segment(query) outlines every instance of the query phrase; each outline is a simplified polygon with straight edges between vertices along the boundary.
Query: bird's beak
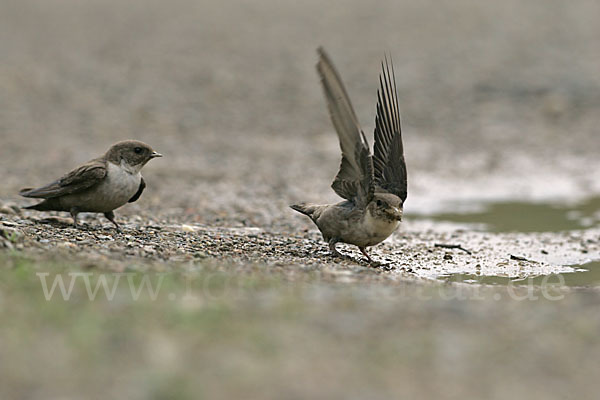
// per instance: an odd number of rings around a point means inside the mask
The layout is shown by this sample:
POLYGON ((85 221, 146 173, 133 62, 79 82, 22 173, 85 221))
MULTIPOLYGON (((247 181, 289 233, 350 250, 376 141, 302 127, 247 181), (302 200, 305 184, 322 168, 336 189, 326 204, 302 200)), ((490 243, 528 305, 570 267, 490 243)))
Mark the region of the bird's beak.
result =
POLYGON ((389 216, 395 220, 400 221, 402 220, 402 211, 395 207, 393 207, 387 210, 386 210, 389 216))
POLYGON ((150 158, 154 158, 163 157, 163 155, 159 153, 158 153, 155 151, 154 151, 150 154, 150 158))

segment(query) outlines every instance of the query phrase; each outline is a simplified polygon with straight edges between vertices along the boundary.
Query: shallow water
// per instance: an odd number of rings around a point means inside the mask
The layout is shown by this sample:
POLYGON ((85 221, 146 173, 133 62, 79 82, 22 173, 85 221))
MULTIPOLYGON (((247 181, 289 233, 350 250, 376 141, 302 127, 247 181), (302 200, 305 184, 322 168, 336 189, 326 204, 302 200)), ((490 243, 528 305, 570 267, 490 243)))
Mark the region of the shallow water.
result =
POLYGON ((474 284, 493 285, 530 286, 538 286, 551 285, 575 287, 600 287, 600 261, 596 261, 578 265, 572 265, 574 272, 568 273, 545 275, 532 276, 523 278, 519 277, 490 276, 470 274, 455 274, 439 277, 439 279, 448 282, 458 282, 474 284))
MULTIPOLYGON (((537 203, 514 201, 489 203, 458 204, 453 208, 461 212, 446 212, 412 215, 414 219, 432 220, 438 222, 447 222, 465 225, 474 230, 499 233, 523 233, 583 231, 600 226, 600 197, 592 197, 580 202, 571 204, 559 203, 537 203)), ((558 274, 521 276, 481 275, 469 273, 456 273, 438 276, 441 281, 488 285, 513 286, 536 286, 553 285, 573 287, 600 287, 600 261, 597 256, 592 256, 585 263, 579 264, 582 260, 576 257, 565 256, 550 263, 571 268, 573 272, 567 272, 558 274)))
POLYGON ((442 212, 444 213, 408 215, 411 217, 466 224, 472 224, 475 229, 493 232, 553 232, 586 229, 600 224, 600 197, 594 197, 579 203, 571 205, 552 203, 506 202, 475 204, 471 209, 464 212, 456 213, 442 212))

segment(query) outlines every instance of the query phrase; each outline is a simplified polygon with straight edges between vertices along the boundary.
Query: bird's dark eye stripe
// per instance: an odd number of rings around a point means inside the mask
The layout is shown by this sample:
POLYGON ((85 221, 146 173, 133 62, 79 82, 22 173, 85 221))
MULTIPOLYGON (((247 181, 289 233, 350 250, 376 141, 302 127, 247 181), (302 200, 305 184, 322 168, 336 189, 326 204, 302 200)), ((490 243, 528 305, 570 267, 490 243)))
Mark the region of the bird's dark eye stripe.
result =
POLYGON ((142 153, 143 149, 140 147, 136 147, 135 149, 134 147, 134 151, 137 155, 138 154, 142 153))

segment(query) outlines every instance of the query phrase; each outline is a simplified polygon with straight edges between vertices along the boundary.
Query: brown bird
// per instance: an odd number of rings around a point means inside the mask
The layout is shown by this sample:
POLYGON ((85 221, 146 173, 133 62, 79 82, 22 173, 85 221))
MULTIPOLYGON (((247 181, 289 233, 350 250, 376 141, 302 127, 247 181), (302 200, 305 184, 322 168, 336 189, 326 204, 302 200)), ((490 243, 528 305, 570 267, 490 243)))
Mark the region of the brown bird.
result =
POLYGON ((27 188, 20 191, 21 196, 33 198, 41 198, 46 199, 38 204, 24 208, 42 211, 69 211, 72 217, 74 224, 77 228, 77 215, 81 212, 103 213, 106 218, 115 225, 116 229, 120 232, 120 228, 115 220, 113 210, 120 207, 128 202, 134 202, 140 197, 146 185, 140 171, 145 164, 151 159, 162 156, 145 143, 134 140, 126 140, 115 144, 102 156, 94 159, 73 170, 54 182, 39 188, 27 188))
POLYGON ((407 175, 402 142, 399 108, 394 74, 386 59, 382 66, 375 124, 375 136, 374 154, 372 155, 349 98, 340 77, 324 49, 319 48, 317 70, 320 76, 331 119, 338 135, 342 154, 342 159, 339 171, 332 184, 332 189, 345 200, 336 204, 322 205, 303 203, 292 205, 291 208, 310 217, 320 230, 333 255, 340 256, 335 246, 339 242, 356 245, 372 264, 376 265, 366 251, 366 247, 373 246, 383 241, 395 231, 401 221, 403 206, 407 196, 407 175))

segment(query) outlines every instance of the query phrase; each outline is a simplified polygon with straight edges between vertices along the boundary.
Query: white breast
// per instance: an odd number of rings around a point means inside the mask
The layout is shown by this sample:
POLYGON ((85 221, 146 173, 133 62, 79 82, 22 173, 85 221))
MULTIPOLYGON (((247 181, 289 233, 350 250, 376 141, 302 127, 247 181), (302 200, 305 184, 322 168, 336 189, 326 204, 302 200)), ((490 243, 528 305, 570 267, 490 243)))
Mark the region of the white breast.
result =
POLYGON ((61 203, 67 210, 71 207, 78 207, 81 212, 108 212, 120 207, 128 202, 135 194, 138 191, 141 180, 141 175, 139 171, 132 173, 121 166, 107 162, 107 175, 99 184, 84 192, 65 196, 61 199, 61 203))
POLYGON ((364 217, 362 222, 363 228, 368 234, 374 243, 375 244, 380 242, 384 240, 392 234, 398 227, 400 222, 396 220, 389 220, 385 219, 375 218, 371 215, 370 211, 367 211, 364 217))
POLYGON ((104 181, 99 185, 97 194, 103 198, 106 203, 116 208, 124 205, 127 201, 133 197, 139 188, 141 179, 141 175, 139 171, 133 173, 122 167, 108 162, 108 168, 107 175, 104 181))

